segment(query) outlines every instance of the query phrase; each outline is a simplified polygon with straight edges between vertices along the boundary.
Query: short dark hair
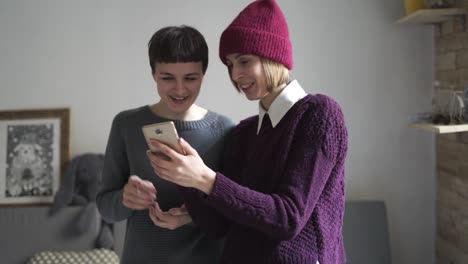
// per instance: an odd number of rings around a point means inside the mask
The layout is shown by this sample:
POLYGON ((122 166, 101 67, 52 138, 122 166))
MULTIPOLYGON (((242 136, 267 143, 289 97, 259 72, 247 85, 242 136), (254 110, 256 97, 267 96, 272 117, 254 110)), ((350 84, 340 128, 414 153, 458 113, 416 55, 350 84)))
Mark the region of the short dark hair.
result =
POLYGON ((208 66, 208 47, 204 37, 199 31, 192 27, 184 25, 180 26, 171 26, 162 28, 153 34, 148 44, 148 48, 149 62, 154 75, 156 63, 167 63, 190 62, 202 62, 202 70, 204 74, 208 66))

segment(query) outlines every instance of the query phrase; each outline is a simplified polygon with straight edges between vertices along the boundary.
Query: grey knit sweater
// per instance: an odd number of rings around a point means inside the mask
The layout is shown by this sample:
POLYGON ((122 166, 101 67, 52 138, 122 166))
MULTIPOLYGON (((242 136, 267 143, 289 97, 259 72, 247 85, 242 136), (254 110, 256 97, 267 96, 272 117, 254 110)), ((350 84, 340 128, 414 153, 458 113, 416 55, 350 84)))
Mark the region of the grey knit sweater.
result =
MULTIPOLYGON (((127 209, 122 203, 122 196, 123 188, 130 175, 137 175, 141 178, 153 182, 158 192, 158 201, 163 210, 181 206, 183 200, 176 185, 161 179, 155 175, 145 152, 148 148, 142 133, 141 126, 169 120, 153 114, 148 106, 138 108, 121 112, 114 118, 106 150, 103 177, 102 187, 97 197, 97 203, 100 213, 107 222, 113 222, 127 220, 126 236, 121 264, 136 263, 140 264, 149 263, 177 264, 192 263, 218 263, 222 247, 222 242, 210 239, 195 225, 189 224, 172 231, 155 226, 150 219, 147 210, 140 211, 127 209)), ((224 116, 209 111, 202 120, 194 121, 183 121, 173 120, 180 136, 192 145, 196 149, 207 165, 216 170, 220 159, 226 133, 234 126, 233 122, 224 116)))

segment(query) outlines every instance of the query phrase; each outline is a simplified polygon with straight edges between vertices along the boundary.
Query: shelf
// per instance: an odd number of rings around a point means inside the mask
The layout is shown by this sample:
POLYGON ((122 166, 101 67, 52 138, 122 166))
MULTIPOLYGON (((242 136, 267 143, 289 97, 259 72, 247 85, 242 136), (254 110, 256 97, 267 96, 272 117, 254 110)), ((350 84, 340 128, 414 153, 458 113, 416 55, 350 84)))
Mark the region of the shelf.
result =
POLYGON ((398 20, 396 24, 415 24, 434 23, 438 23, 446 21, 451 19, 455 16, 461 15, 466 15, 467 10, 460 8, 443 8, 441 9, 424 9, 418 10, 398 20))
POLYGON ((409 126, 412 128, 420 129, 428 131, 435 132, 438 134, 454 133, 463 132, 467 132, 468 130, 468 124, 452 125, 436 125, 428 123, 414 123, 409 126))

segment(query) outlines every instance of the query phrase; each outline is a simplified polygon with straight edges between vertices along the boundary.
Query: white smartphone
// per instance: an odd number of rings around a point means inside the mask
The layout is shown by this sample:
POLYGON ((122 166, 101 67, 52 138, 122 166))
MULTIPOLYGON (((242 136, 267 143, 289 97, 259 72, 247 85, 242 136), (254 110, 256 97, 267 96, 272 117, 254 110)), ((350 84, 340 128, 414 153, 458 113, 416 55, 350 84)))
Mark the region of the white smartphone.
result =
POLYGON ((156 123, 154 124, 143 126, 142 129, 145 139, 150 150, 155 153, 159 153, 160 150, 151 145, 151 139, 157 140, 169 146, 173 149, 180 153, 183 153, 178 141, 179 137, 177 131, 173 122, 171 120, 166 122, 156 123))

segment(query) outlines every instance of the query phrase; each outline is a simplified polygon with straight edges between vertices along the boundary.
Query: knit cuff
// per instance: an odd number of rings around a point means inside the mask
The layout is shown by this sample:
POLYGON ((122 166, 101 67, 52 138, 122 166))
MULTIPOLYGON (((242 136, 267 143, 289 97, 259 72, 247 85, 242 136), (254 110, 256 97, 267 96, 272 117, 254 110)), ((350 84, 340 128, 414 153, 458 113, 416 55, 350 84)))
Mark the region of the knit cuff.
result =
POLYGON ((232 203, 234 198, 235 191, 233 187, 234 187, 231 180, 222 174, 218 172, 216 172, 216 177, 213 188, 211 193, 207 198, 208 201, 216 203, 217 201, 219 202, 220 200, 228 203, 232 203))

